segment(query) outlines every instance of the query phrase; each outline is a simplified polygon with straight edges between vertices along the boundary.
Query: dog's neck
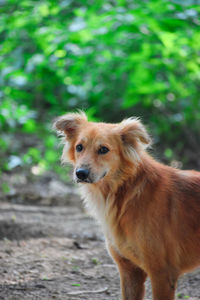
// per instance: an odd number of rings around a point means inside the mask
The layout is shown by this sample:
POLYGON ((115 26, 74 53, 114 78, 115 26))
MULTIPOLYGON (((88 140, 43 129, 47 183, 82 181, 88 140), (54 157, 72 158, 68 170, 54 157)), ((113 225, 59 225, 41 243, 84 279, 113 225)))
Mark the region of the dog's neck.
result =
MULTIPOLYGON (((154 159, 147 157, 142 159, 140 164, 137 165, 137 168, 133 168, 132 173, 125 172, 120 175, 121 181, 107 178, 106 177, 98 183, 94 184, 82 184, 80 188, 81 188, 81 195, 83 196, 84 202, 88 212, 99 221, 108 240, 111 240, 114 235, 110 230, 115 230, 120 224, 120 220, 126 211, 128 207, 132 206, 138 208, 144 205, 144 202, 140 200, 143 195, 147 192, 146 186, 150 184, 155 184, 159 176, 153 168, 153 163, 150 162, 154 159)), ((149 197, 142 197, 147 199, 149 197)))

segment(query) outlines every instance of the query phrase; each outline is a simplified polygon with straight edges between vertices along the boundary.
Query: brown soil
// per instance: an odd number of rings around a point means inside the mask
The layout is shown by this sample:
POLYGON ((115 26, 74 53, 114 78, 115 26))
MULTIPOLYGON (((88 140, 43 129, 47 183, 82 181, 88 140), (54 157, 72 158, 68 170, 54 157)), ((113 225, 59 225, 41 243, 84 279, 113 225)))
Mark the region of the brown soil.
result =
MULTIPOLYGON (((29 300, 44 299, 97 300, 115 300, 120 298, 119 278, 117 270, 105 248, 103 236, 96 222, 89 217, 84 210, 75 189, 69 185, 65 185, 53 177, 47 179, 41 178, 35 181, 28 181, 26 175, 4 175, 3 180, 10 182, 10 191, 6 194, 0 194, 2 200, 0 204, 1 208, 0 219, 0 300, 29 300), (56 198, 55 188, 57 192, 56 198)), ((180 279, 176 294, 178 299, 186 299, 195 300, 200 299, 200 268, 193 273, 185 275, 180 279)), ((152 299, 149 279, 146 285, 146 299, 152 299)))

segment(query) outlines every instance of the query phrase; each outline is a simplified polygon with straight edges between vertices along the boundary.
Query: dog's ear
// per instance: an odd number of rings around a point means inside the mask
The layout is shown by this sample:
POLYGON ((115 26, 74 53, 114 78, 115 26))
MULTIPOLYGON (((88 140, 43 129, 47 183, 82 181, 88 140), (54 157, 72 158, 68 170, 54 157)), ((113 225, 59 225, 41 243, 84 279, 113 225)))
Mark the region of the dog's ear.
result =
POLYGON ((83 123, 87 121, 87 117, 85 113, 84 112, 80 112, 78 113, 69 113, 57 118, 54 123, 53 126, 58 132, 62 132, 63 133, 69 138, 73 137, 76 133, 77 130, 79 126, 83 125, 83 123))
POLYGON ((141 122, 138 118, 129 118, 123 121, 119 124, 120 128, 120 133, 123 143, 127 145, 131 145, 136 151, 138 147, 145 149, 146 148, 151 144, 151 139, 142 123, 141 122))

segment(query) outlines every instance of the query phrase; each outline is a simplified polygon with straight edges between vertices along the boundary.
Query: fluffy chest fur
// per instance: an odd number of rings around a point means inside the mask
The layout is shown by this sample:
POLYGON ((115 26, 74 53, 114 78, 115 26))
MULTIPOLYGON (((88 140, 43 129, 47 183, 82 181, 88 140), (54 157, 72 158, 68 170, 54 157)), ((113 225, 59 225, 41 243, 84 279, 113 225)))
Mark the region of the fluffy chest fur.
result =
POLYGON ((112 243, 112 245, 116 247, 115 237, 117 229, 117 225, 116 218, 117 210, 114 205, 114 199, 115 201, 114 195, 107 193, 109 194, 105 197, 99 189, 91 185, 81 185, 80 188, 81 195, 84 201, 85 206, 87 210, 99 223, 107 240, 112 243))
MULTIPOLYGON (((106 243, 113 247, 118 254, 124 257, 130 257, 136 262, 140 265, 142 250, 138 247, 137 243, 132 243, 126 230, 121 223, 123 219, 127 214, 125 208, 127 203, 129 199, 121 199, 122 201, 120 208, 116 203, 116 194, 111 192, 105 197, 99 189, 91 185, 83 185, 79 188, 84 201, 87 210, 92 216, 96 218, 100 225, 106 238, 106 243)), ((136 228, 132 228, 132 237, 137 234, 137 226, 134 227, 136 228)))

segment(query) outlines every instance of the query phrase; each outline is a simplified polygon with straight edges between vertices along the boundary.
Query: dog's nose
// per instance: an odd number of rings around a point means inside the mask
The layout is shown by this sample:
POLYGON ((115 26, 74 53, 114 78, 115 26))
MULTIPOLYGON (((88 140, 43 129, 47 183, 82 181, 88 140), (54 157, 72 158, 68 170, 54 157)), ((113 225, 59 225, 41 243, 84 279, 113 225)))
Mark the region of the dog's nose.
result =
POLYGON ((84 181, 88 178, 89 174, 89 170, 84 168, 80 168, 76 170, 76 174, 77 178, 81 180, 82 181, 84 181))

